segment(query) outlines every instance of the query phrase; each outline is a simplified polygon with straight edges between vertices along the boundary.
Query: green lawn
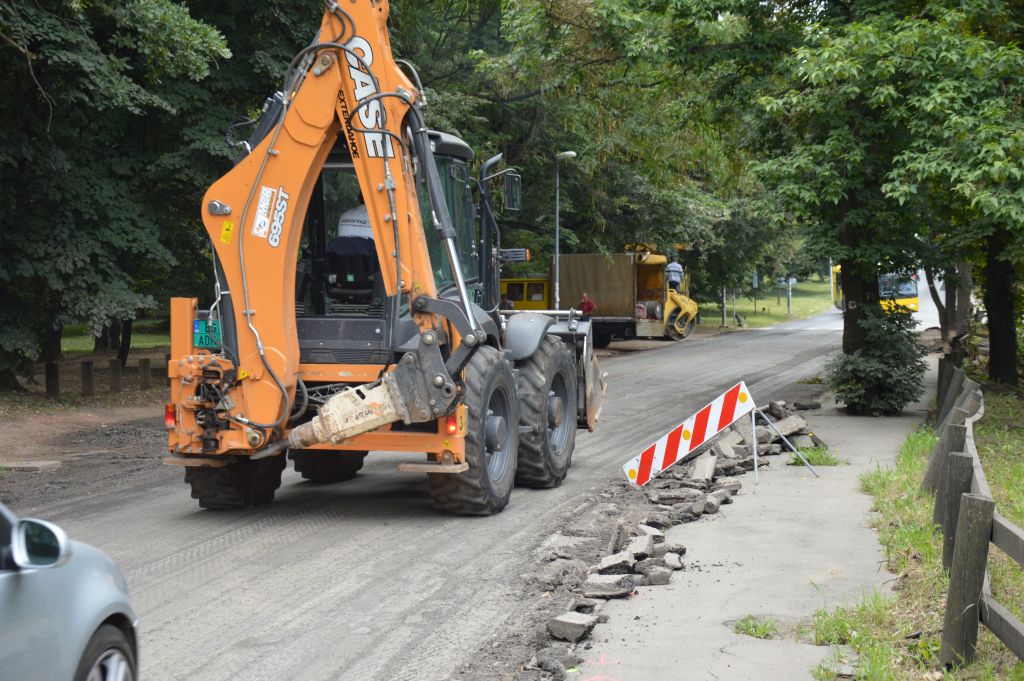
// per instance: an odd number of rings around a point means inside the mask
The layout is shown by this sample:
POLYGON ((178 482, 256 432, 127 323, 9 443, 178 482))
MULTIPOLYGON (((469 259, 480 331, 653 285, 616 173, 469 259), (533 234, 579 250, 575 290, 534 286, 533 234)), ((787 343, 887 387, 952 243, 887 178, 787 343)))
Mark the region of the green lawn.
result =
MULTIPOLYGON (((161 320, 139 320, 133 324, 132 349, 147 349, 166 346, 170 346, 169 333, 161 329, 166 324, 161 320)), ((94 347, 94 339, 86 325, 82 324, 65 326, 62 337, 62 353, 77 353, 92 352, 94 347)))
MULTIPOLYGON (((793 317, 787 317, 786 291, 784 287, 780 290, 781 296, 777 299, 775 286, 759 290, 756 306, 752 299, 736 296, 736 311, 744 320, 744 328, 758 328, 770 326, 792 319, 798 319, 810 317, 831 307, 830 282, 824 281, 808 280, 794 285, 792 303, 793 317)), ((705 325, 720 324, 721 313, 719 304, 701 304, 702 320, 705 325)), ((728 326, 735 327, 736 323, 731 317, 733 310, 731 297, 727 304, 728 326)))

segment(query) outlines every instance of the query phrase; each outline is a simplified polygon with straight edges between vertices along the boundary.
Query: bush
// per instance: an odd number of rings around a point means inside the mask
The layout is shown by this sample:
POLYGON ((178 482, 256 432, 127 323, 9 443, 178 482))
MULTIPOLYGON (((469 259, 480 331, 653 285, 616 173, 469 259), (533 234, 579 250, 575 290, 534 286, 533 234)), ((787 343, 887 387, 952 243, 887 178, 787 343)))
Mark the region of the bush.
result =
POLYGON ((923 357, 926 351, 917 343, 914 320, 908 310, 900 309, 887 313, 878 308, 872 308, 860 323, 865 333, 865 347, 850 355, 839 355, 827 364, 826 369, 828 382, 838 401, 846 405, 849 412, 860 414, 897 414, 909 403, 920 397, 923 392, 923 377, 926 367, 923 357))

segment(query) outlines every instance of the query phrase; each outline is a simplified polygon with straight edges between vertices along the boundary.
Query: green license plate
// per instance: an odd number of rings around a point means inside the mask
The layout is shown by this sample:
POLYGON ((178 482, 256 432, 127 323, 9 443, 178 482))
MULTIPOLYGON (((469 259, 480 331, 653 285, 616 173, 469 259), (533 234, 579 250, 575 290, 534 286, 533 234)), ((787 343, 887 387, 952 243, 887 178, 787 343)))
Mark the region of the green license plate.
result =
POLYGON ((221 335, 220 322, 217 320, 194 320, 193 333, 193 347, 203 349, 218 349, 221 345, 221 335))

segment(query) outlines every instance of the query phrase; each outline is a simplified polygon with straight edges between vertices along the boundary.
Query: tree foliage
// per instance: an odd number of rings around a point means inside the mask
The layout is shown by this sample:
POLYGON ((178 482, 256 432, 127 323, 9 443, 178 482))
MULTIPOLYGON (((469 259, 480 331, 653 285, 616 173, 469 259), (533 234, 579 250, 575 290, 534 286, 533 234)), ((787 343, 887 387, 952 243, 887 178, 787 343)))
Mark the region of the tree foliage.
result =
MULTIPOLYGON (((870 343, 864 323, 878 272, 915 270, 921 264, 948 274, 971 258, 984 285, 1015 286, 1016 271, 1024 261, 1021 109, 1024 62, 1019 45, 1024 10, 1007 0, 518 0, 411 0, 392 3, 392 42, 397 55, 418 65, 426 91, 430 125, 463 136, 482 159, 499 152, 525 177, 524 210, 503 218, 504 241, 546 255, 553 253, 555 153, 572 149, 579 157, 562 164, 562 252, 611 252, 633 242, 654 243, 667 252, 684 243, 698 298, 717 299, 719 288, 745 284, 756 267, 763 277, 812 272, 829 256, 841 261, 848 300, 844 346, 851 355, 870 343)), ((201 193, 231 162, 223 131, 230 122, 253 114, 279 85, 285 63, 311 38, 324 7, 320 0, 268 0, 261 3, 43 0, 0 5, 0 63, 10 83, 0 119, 0 171, 10 194, 14 227, 0 234, 0 374, 35 358, 63 323, 129 318, 171 296, 209 291, 209 248, 198 218, 201 193)), ((1005 320, 1012 317, 1014 297, 987 296, 1005 320)))

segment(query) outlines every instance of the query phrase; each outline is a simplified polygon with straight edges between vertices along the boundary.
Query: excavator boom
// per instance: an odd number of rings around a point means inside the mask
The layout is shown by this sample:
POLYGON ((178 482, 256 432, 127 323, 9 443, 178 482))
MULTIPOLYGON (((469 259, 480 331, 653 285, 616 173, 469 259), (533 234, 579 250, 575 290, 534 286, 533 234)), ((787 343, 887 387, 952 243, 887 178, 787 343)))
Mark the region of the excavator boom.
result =
MULTIPOLYGON (((203 200, 203 221, 216 251, 219 292, 209 318, 220 321, 223 357, 204 366, 181 363, 178 379, 201 379, 204 372, 216 374, 213 399, 234 426, 218 431, 216 444, 200 436, 201 424, 191 428, 187 416, 178 431, 180 452, 245 450, 267 446, 285 427, 296 398, 299 351, 295 318, 295 270, 305 214, 321 167, 340 135, 348 148, 369 217, 385 292, 394 300, 407 295, 415 322, 431 343, 397 367, 400 374, 323 407, 325 418, 293 435, 294 444, 341 440, 400 418, 408 422, 431 419, 453 407, 458 389, 438 350, 443 341, 438 314, 416 301, 437 298, 417 192, 417 172, 431 199, 429 215, 447 243, 454 238, 420 112, 421 95, 392 58, 387 23, 389 8, 386 0, 361 0, 327 7, 316 40, 297 55, 289 67, 284 89, 263 114, 261 139, 252 140, 251 149, 235 167, 211 186, 203 200), (430 363, 429 380, 419 376, 430 363)), ((473 331, 465 284, 460 281, 457 329, 473 331)))
POLYGON ((193 297, 171 301, 170 401, 165 413, 171 464, 183 466, 194 497, 206 508, 241 508, 270 502, 289 458, 304 479, 334 483, 353 477, 370 451, 400 451, 425 455, 427 460, 400 463, 401 470, 427 473, 435 506, 455 514, 492 514, 505 508, 514 484, 555 488, 567 475, 578 428, 594 429, 608 378, 594 360, 591 324, 572 309, 548 314, 504 313, 498 309, 498 274, 512 252, 502 250, 490 192, 493 179, 506 178, 505 210, 516 210, 519 175, 510 167, 497 171, 500 154, 482 163, 478 182, 470 179, 474 151, 458 137, 426 128, 419 79, 411 65, 401 69, 390 51, 387 0, 329 1, 315 39, 289 63, 281 90, 269 98, 235 166, 209 188, 202 202, 202 220, 214 247, 215 300, 204 310, 193 297))

